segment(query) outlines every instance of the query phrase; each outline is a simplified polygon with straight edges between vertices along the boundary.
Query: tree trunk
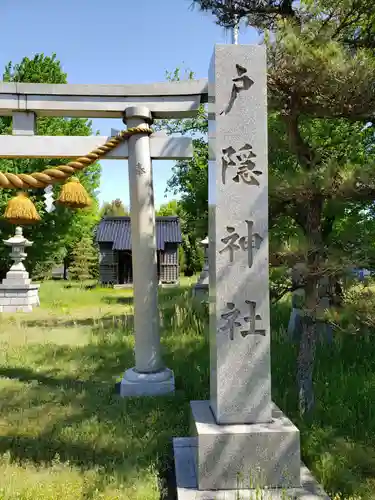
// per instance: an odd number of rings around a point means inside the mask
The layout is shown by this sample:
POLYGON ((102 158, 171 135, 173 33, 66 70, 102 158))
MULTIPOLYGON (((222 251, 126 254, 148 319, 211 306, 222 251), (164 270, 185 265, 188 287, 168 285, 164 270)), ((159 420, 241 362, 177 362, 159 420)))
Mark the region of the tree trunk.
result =
POLYGON ((63 261, 63 279, 66 280, 68 279, 68 274, 69 260, 66 256, 63 261))
POLYGON ((305 289, 306 265, 303 261, 294 265, 291 271, 291 277, 293 293, 292 294, 292 307, 288 327, 288 333, 289 337, 292 342, 299 342, 301 338, 302 325, 301 322, 302 309, 305 302, 305 289))
POLYGON ((318 290, 319 276, 315 273, 319 268, 321 245, 322 239, 321 228, 323 203, 320 197, 310 201, 305 209, 306 211, 306 219, 305 233, 308 240, 310 249, 307 259, 307 273, 305 281, 305 305, 302 319, 302 328, 298 358, 297 363, 297 379, 299 399, 299 411, 301 416, 305 416, 313 411, 314 403, 313 375, 315 360, 316 345, 318 334, 316 316, 319 301, 318 290))
MULTIPOLYGON (((316 321, 312 314, 306 312, 301 319, 302 329, 297 365, 297 377, 299 400, 299 411, 301 416, 308 414, 312 411, 314 404, 313 375, 315 360, 316 346, 318 334, 316 321)), ((306 286, 306 301, 316 301, 314 290, 310 288, 309 292, 306 286)))

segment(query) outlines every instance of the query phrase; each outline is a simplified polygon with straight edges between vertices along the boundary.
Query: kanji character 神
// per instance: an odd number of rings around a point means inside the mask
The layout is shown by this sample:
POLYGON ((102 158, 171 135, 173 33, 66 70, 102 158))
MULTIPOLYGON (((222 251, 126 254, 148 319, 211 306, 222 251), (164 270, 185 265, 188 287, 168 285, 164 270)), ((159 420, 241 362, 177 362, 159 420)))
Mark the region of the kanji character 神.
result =
POLYGON ((226 245, 218 251, 221 255, 225 251, 229 251, 229 260, 231 263, 234 261, 234 257, 235 251, 240 250, 248 252, 248 266, 251 268, 253 264, 253 248, 259 249, 263 239, 258 233, 253 233, 253 228, 254 222, 246 220, 247 228, 247 235, 242 237, 236 232, 234 227, 228 226, 227 227, 228 236, 220 239, 226 245))

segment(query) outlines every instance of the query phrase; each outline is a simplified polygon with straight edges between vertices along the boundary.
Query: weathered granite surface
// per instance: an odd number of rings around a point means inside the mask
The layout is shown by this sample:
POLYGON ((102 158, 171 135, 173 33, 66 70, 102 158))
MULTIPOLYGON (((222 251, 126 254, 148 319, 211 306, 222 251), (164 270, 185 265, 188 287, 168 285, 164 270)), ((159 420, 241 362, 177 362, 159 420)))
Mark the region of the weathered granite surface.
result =
POLYGON ((214 490, 221 489, 237 489, 241 481, 241 487, 272 487, 285 488, 298 487, 300 483, 300 444, 299 431, 292 423, 276 406, 272 404, 272 421, 268 423, 246 424, 218 424, 214 417, 208 401, 191 401, 191 433, 197 440, 196 472, 200 489, 214 490))
POLYGON ((268 183, 267 138, 266 54, 263 47, 248 45, 216 45, 209 71, 209 160, 209 252, 211 377, 211 405, 218 423, 248 423, 269 422, 271 417, 270 330, 269 307, 268 247, 268 183))

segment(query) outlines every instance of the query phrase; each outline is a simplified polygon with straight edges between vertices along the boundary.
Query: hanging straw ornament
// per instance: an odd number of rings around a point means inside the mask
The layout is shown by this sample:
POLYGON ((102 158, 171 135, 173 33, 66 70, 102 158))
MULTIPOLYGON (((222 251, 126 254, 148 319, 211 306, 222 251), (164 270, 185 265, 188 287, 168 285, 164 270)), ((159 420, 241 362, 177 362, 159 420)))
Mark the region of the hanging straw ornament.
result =
POLYGON ((86 190, 82 185, 77 177, 71 177, 62 187, 57 203, 64 205, 70 208, 85 208, 91 206, 92 202, 86 190))
POLYGON ((29 225, 40 221, 41 219, 33 203, 30 199, 27 193, 23 192, 19 192, 15 197, 10 199, 7 205, 4 216, 5 219, 12 224, 15 224, 21 226, 25 225, 29 225))

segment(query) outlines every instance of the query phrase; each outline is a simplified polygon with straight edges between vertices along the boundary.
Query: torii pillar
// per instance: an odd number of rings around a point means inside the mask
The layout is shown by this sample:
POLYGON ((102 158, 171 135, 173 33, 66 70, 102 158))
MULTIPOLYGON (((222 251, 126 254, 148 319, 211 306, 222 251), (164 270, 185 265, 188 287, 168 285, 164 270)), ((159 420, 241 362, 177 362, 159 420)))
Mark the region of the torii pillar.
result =
MULTIPOLYGON (((149 134, 136 134, 129 138, 128 144, 129 156, 128 162, 130 197, 132 259, 134 290, 135 362, 135 367, 127 370, 124 375, 120 385, 120 396, 133 396, 156 395, 174 392, 174 376, 172 371, 164 366, 162 359, 159 326, 157 260, 153 182, 149 134)), ((123 121, 129 128, 144 125, 151 125, 152 119, 150 110, 142 105, 126 108, 123 121)))

